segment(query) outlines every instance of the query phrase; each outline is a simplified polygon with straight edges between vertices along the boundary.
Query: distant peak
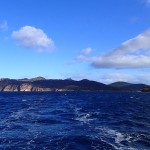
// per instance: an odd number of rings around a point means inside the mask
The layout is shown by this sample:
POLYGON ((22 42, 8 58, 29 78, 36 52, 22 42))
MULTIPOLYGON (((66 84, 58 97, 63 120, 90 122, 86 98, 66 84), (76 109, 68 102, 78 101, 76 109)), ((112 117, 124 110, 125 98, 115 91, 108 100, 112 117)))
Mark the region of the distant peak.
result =
POLYGON ((35 80, 33 81, 40 80, 47 80, 43 77, 36 77, 34 78, 29 79, 31 80, 35 80))
POLYGON ((116 82, 109 84, 110 86, 119 87, 130 85, 132 84, 127 82, 121 81, 117 81, 119 82, 116 82))
POLYGON ((9 80, 11 79, 8 78, 0 78, 0 81, 9 80))
POLYGON ((69 80, 72 81, 74 79, 70 78, 66 78, 65 80, 69 80))
POLYGON ((82 81, 91 81, 87 79, 81 79, 83 80, 79 80, 82 81))

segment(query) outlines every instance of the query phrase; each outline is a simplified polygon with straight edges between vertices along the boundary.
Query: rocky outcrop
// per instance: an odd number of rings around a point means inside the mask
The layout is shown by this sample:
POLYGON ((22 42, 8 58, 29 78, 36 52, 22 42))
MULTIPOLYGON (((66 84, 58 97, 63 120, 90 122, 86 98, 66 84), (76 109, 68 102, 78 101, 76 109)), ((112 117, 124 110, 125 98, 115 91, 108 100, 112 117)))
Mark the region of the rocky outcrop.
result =
POLYGON ((58 89, 57 91, 57 89, 47 88, 37 87, 31 84, 25 83, 24 83, 20 85, 7 85, 0 89, 0 91, 9 92, 13 91, 14 92, 43 92, 58 91, 62 91, 62 89, 58 89))
POLYGON ((37 87, 31 84, 25 83, 21 85, 20 86, 20 92, 41 92, 54 91, 53 89, 49 88, 47 88, 37 87))
POLYGON ((43 88, 37 87, 33 87, 32 90, 34 92, 42 92, 55 91, 53 89, 49 88, 43 88))
POLYGON ((33 87, 31 84, 25 83, 21 85, 20 86, 20 91, 23 92, 23 91, 27 92, 31 92, 33 87))
POLYGON ((142 92, 150 92, 150 87, 144 87, 142 90, 142 92))
POLYGON ((6 91, 19 91, 19 86, 15 85, 8 85, 6 86, 1 90, 6 91))

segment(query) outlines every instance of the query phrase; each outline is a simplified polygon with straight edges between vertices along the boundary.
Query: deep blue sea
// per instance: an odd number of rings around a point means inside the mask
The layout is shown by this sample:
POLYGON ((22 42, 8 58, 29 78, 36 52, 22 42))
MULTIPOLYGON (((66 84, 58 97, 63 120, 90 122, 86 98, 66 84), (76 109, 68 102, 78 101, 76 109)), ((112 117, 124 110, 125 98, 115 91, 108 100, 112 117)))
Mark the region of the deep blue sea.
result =
POLYGON ((15 93, 0 93, 0 150, 150 150, 150 93, 118 92, 75 92, 29 93, 15 93))

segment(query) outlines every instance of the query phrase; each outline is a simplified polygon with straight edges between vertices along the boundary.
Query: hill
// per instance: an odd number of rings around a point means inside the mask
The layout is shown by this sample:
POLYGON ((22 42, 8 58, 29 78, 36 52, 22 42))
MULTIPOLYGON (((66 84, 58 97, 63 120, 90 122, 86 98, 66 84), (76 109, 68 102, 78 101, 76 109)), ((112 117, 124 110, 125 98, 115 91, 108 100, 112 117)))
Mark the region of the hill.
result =
POLYGON ((0 82, 0 91, 114 91, 118 90, 117 88, 109 86, 99 82, 93 81, 92 81, 85 79, 78 81, 68 79, 64 80, 52 79, 47 79, 40 77, 36 78, 30 79, 22 79, 18 80, 10 79, 1 79, 0 82))
POLYGON ((141 91, 146 87, 150 87, 148 85, 144 84, 132 84, 128 85, 121 87, 123 90, 136 91, 141 91))
POLYGON ((119 82, 116 82, 109 84, 110 86, 117 87, 121 87, 125 86, 132 85, 131 83, 121 81, 117 81, 119 82))
POLYGON ((142 90, 146 87, 150 87, 148 85, 144 84, 135 84, 121 81, 117 81, 119 82, 115 82, 108 85, 111 86, 119 88, 119 90, 126 91, 144 91, 142 90))

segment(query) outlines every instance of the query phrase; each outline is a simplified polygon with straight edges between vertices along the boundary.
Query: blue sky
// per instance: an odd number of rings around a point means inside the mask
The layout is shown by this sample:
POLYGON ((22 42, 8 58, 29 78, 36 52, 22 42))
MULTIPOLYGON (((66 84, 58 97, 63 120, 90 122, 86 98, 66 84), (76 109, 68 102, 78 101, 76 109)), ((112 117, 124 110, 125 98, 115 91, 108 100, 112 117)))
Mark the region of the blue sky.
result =
POLYGON ((143 82, 144 83, 150 84, 150 43, 150 0, 78 0, 12 0, 6 0, 1 2, 0 7, 0 78, 6 77, 11 78, 30 78, 38 76, 42 76, 46 78, 59 79, 71 78, 77 80, 85 78, 105 83, 110 83, 118 80, 123 81, 139 83, 143 82))

